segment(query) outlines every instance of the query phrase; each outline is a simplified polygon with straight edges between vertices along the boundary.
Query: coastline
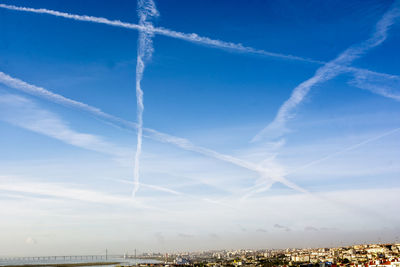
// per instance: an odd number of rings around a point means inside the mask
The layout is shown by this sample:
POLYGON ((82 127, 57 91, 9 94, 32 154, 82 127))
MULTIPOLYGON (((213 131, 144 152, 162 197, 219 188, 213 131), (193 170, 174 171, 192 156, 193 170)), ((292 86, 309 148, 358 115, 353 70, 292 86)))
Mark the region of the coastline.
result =
POLYGON ((121 262, 87 262, 85 263, 56 263, 34 264, 30 264, 10 265, 1 265, 0 267, 43 267, 47 266, 58 267, 71 267, 90 266, 97 266, 110 265, 114 265, 121 264, 121 262))

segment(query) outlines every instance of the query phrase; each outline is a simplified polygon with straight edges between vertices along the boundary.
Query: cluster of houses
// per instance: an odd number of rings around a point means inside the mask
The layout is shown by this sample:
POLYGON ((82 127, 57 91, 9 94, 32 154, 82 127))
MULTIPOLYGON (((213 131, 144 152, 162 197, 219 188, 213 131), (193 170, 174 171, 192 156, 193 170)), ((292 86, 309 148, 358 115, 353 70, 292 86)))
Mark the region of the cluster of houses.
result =
POLYGON ((400 244, 368 244, 334 248, 321 248, 273 250, 231 250, 213 251, 191 252, 171 254, 160 257, 160 262, 157 264, 141 264, 144 266, 180 266, 184 265, 189 266, 252 266, 279 267, 288 267, 292 266, 307 267, 400 267, 400 244))
POLYGON ((288 260, 290 265, 297 265, 300 263, 307 264, 319 264, 323 267, 349 266, 362 267, 386 267, 390 266, 395 267, 400 267, 400 244, 371 244, 367 245, 357 245, 348 247, 332 248, 306 249, 289 249, 285 251, 285 256, 288 260))

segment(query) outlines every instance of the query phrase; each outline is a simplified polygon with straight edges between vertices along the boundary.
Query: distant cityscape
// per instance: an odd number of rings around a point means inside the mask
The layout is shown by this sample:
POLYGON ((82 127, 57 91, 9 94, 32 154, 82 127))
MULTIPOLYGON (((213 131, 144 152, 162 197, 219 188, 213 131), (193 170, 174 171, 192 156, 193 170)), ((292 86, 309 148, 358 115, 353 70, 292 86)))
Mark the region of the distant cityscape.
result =
POLYGON ((214 250, 191 252, 181 252, 169 253, 151 252, 137 253, 136 249, 131 253, 109 255, 106 250, 104 255, 46 256, 0 257, 0 267, 73 267, 94 266, 127 267, 138 266, 147 267, 151 266, 155 267, 164 266, 197 266, 201 267, 210 266, 250 266, 283 267, 293 266, 300 267, 337 267, 341 266, 362 267, 400 267, 400 243, 389 243, 385 244, 361 244, 341 247, 323 248, 298 248, 276 249, 248 249, 226 250, 214 250))
MULTIPOLYGON (((331 248, 317 248, 297 249, 293 248, 285 249, 252 250, 248 249, 232 250, 220 250, 196 252, 176 253, 169 254, 153 253, 144 253, 137 256, 142 259, 156 259, 162 263, 156 264, 138 264, 141 266, 162 266, 179 265, 202 266, 260 266, 275 267, 296 266, 309 267, 313 266, 318 267, 332 267, 343 266, 366 267, 400 267, 400 242, 393 244, 368 244, 331 248)), ((135 256, 125 255, 126 258, 135 256)))

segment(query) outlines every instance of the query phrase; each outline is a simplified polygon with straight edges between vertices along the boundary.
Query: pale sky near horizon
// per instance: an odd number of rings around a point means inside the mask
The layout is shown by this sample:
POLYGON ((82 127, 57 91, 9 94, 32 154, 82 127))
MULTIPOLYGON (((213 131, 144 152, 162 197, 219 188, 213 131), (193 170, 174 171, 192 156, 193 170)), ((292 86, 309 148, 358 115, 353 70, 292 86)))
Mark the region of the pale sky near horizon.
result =
POLYGON ((177 251, 242 248, 329 247, 356 243, 399 242, 400 150, 400 2, 375 0, 359 1, 309 1, 279 0, 197 1, 159 0, 154 2, 159 15, 146 21, 145 27, 155 26, 156 32, 138 35, 138 7, 135 1, 1 0, 0 7, 0 153, 0 256, 27 255, 100 254, 107 248, 112 253, 159 251, 177 251), (137 147, 137 101, 136 96, 137 60, 141 52, 153 55, 145 60, 141 88, 144 93, 143 142, 139 161, 139 186, 134 198, 134 160, 137 147), (52 12, 48 10, 96 17, 84 19, 52 12), (103 21, 99 17, 129 23, 103 21), (33 9, 23 11, 14 6, 33 9))

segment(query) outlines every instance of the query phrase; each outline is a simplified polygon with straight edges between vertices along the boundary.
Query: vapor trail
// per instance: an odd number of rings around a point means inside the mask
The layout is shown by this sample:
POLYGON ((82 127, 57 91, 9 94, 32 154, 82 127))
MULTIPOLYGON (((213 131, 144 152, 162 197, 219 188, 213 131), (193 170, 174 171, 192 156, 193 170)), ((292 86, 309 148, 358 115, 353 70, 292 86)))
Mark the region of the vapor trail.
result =
POLYGON ((153 0, 138 0, 138 9, 139 25, 145 29, 139 31, 139 35, 137 53, 136 78, 136 87, 137 109, 137 144, 134 163, 134 188, 132 194, 134 197, 139 188, 139 172, 140 164, 139 164, 142 147, 143 125, 143 113, 144 109, 143 98, 143 92, 141 88, 141 83, 146 62, 151 58, 153 51, 152 38, 154 34, 146 29, 153 27, 151 20, 159 15, 153 0))
POLYGON ((12 88, 37 97, 43 98, 52 102, 76 109, 90 114, 104 121, 120 128, 127 128, 136 129, 137 127, 136 123, 125 120, 114 116, 104 112, 100 109, 86 104, 78 101, 67 98, 59 94, 54 93, 42 87, 36 86, 28 83, 17 78, 12 77, 0 71, 0 82, 10 88, 12 88))
MULTIPOLYGON (((42 8, 38 9, 26 7, 20 7, 12 5, 0 4, 0 8, 16 11, 50 15, 80 21, 89 22, 130 29, 152 33, 177 39, 183 40, 202 45, 244 53, 247 53, 277 58, 311 63, 323 65, 329 63, 324 61, 287 54, 277 53, 242 45, 241 43, 237 43, 229 42, 202 36, 195 33, 185 33, 172 30, 161 27, 155 27, 152 25, 142 25, 131 23, 123 22, 119 20, 110 20, 106 18, 83 15, 79 15, 46 9, 42 8)), ((354 73, 358 73, 360 71, 370 72, 383 77, 392 77, 395 76, 383 73, 371 72, 371 71, 354 67, 342 66, 343 71, 354 73)))
POLYGON ((396 0, 391 7, 376 24, 373 32, 370 38, 356 45, 350 47, 340 54, 334 59, 318 69, 313 77, 303 82, 294 89, 290 97, 280 108, 274 120, 254 137, 251 141, 258 141, 268 134, 272 137, 283 135, 287 130, 285 127, 287 121, 293 116, 292 112, 294 108, 302 102, 313 86, 317 85, 329 80, 346 71, 346 69, 354 60, 359 58, 369 50, 379 45, 385 41, 387 37, 387 33, 390 27, 400 15, 400 1, 396 0))
POLYGON ((357 87, 361 89, 367 90, 379 95, 398 101, 400 101, 400 78, 396 76, 391 76, 383 77, 378 74, 365 71, 360 71, 354 74, 354 78, 347 83, 351 85, 357 87))
POLYGON ((324 62, 307 58, 271 52, 246 46, 239 43, 235 43, 212 39, 207 37, 202 37, 195 33, 185 33, 171 30, 160 27, 155 28, 151 23, 141 24, 143 23, 136 24, 124 22, 117 20, 110 20, 106 18, 83 15, 78 15, 41 8, 40 9, 25 7, 20 7, 12 5, 0 4, 0 8, 12 10, 32 13, 52 15, 54 16, 81 21, 91 22, 129 29, 139 30, 139 31, 161 35, 200 44, 219 48, 232 50, 240 52, 256 54, 272 57, 320 64, 323 64, 324 62))
POLYGON ((292 174, 301 170, 312 166, 329 159, 344 153, 347 152, 351 151, 360 147, 364 145, 380 139, 387 136, 395 133, 400 131, 400 127, 396 128, 384 133, 366 140, 357 144, 353 145, 341 150, 334 153, 328 155, 317 160, 312 161, 307 164, 304 165, 291 171, 286 173, 285 176, 288 175, 292 174))
MULTIPOLYGON (((76 109, 91 114, 92 116, 112 125, 131 131, 136 131, 138 127, 136 123, 128 121, 104 112, 102 110, 78 101, 73 100, 52 92, 44 88, 33 85, 16 78, 14 78, 0 71, 0 83, 1 83, 9 87, 37 97, 43 98, 52 102, 76 109)), ((150 128, 143 128, 144 136, 157 141, 174 145, 187 151, 191 151, 196 153, 241 167, 260 174, 264 177, 269 177, 273 180, 281 183, 297 191, 305 193, 306 190, 285 179, 275 175, 272 175, 273 170, 266 169, 249 162, 236 158, 232 156, 219 153, 210 149, 197 146, 186 139, 162 133, 150 128)))
POLYGON ((151 134, 151 138, 165 143, 170 143, 175 145, 183 149, 188 151, 192 151, 206 156, 217 159, 221 161, 227 162, 240 167, 256 172, 263 177, 267 177, 277 182, 279 182, 296 191, 304 193, 308 193, 308 191, 297 185, 289 181, 281 175, 274 175, 275 171, 272 169, 267 169, 253 163, 245 161, 229 155, 222 154, 212 150, 194 145, 189 140, 182 138, 173 136, 158 132, 152 129, 146 129, 146 132, 151 134))
MULTIPOLYGON (((393 134, 400 131, 400 127, 388 131, 381 134, 368 139, 356 144, 352 145, 348 147, 320 158, 321 159, 314 160, 297 168, 283 174, 284 177, 295 173, 299 171, 320 163, 327 160, 342 154, 356 149, 362 146, 385 137, 393 134)), ((242 200, 243 200, 257 193, 262 192, 266 190, 271 186, 270 181, 265 181, 267 182, 262 183, 251 188, 250 189, 251 191, 245 194, 242 198, 242 200)))
MULTIPOLYGON (((217 200, 211 200, 213 199, 195 197, 191 195, 165 187, 160 186, 156 185, 140 183, 140 186, 153 190, 161 192, 167 193, 178 196, 192 198, 190 199, 198 200, 210 203, 212 204, 216 204, 224 207, 228 207, 232 209, 236 209, 236 208, 230 205, 224 203, 217 200)), ((112 181, 117 181, 122 183, 133 184, 132 182, 126 180, 120 179, 108 179, 112 181)))

